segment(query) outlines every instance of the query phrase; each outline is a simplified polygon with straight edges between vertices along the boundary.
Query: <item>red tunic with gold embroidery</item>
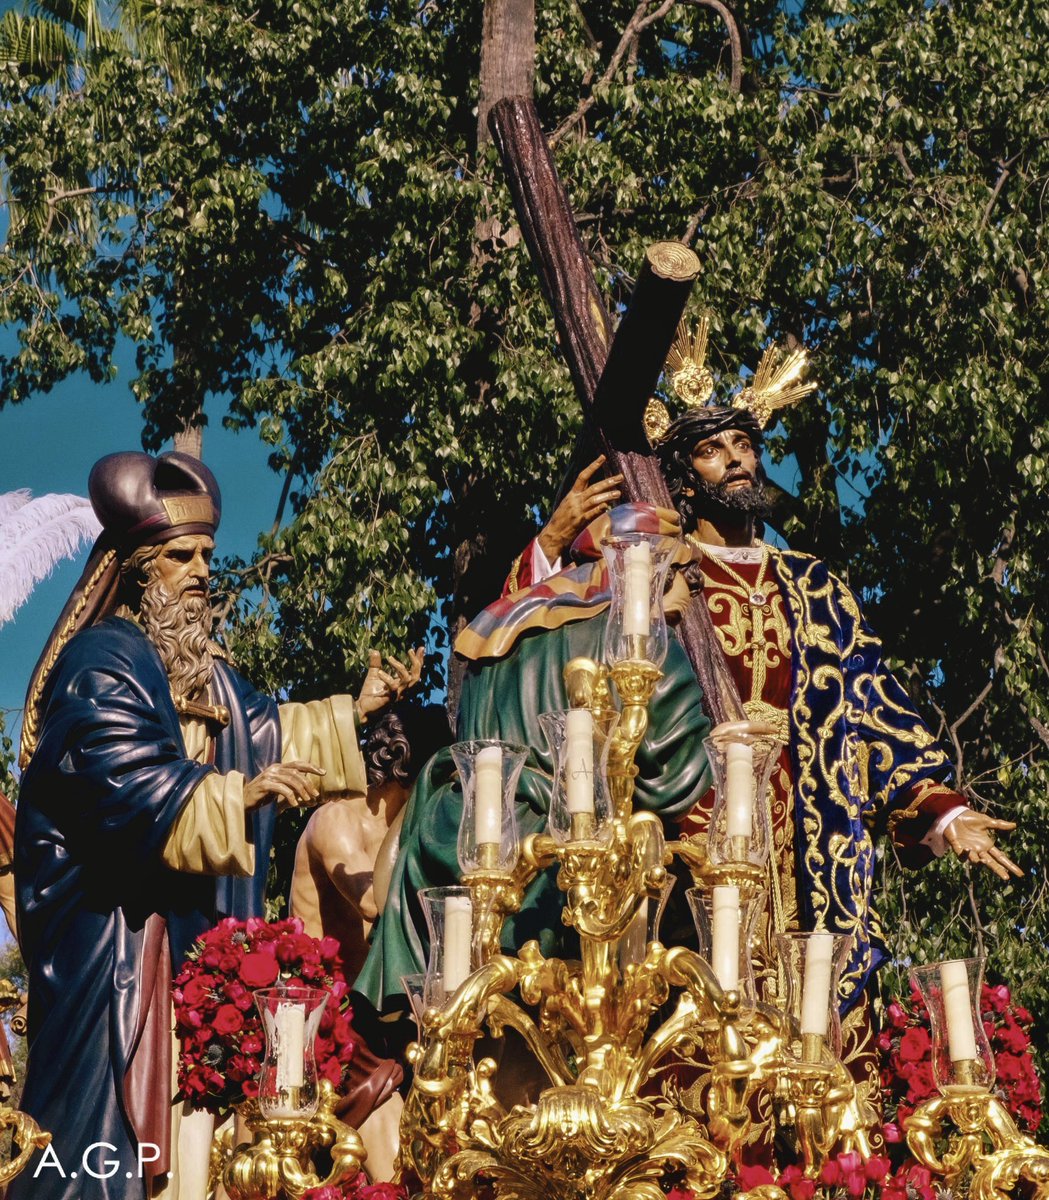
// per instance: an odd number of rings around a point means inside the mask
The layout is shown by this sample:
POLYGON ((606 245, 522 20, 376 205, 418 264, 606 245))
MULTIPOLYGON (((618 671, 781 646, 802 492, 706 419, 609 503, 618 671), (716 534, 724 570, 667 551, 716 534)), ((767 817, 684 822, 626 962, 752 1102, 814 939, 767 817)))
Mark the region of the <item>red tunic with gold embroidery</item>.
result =
MULTIPOLYGON (((768 1002, 784 1001, 784 981, 778 977, 771 934, 798 929, 798 908, 792 763, 788 743, 793 669, 791 635, 783 597, 769 559, 774 550, 697 549, 704 578, 703 596, 748 717, 777 725, 785 742, 770 780, 767 797, 772 840, 767 880, 768 903, 757 927, 754 967, 760 995, 768 1002)), ((962 797, 943 785, 923 781, 914 787, 915 817, 896 825, 892 838, 903 856, 916 864, 929 854, 920 841, 934 821, 947 810, 965 802, 962 797)), ((854 1007, 843 1023, 843 1057, 862 1088, 863 1098, 873 1103, 878 1096, 878 1068, 868 1003, 854 1007)), ((681 837, 705 840, 713 792, 681 824, 681 837)))

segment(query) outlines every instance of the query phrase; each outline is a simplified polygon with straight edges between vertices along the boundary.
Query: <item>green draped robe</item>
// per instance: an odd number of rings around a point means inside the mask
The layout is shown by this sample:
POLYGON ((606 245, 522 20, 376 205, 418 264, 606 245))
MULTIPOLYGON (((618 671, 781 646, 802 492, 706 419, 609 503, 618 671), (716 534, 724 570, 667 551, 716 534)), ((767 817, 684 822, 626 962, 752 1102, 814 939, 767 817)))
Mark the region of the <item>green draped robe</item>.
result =
MULTIPOLYGON (((472 664, 463 684, 457 731, 460 739, 498 738, 530 749, 516 789, 516 812, 519 837, 544 830, 552 785, 552 758, 537 719, 541 713, 569 707, 562 673, 566 662, 583 655, 601 661, 606 621, 604 613, 551 631, 538 631, 524 636, 506 657, 472 664)), ((400 976, 424 971, 429 940, 419 894, 422 888, 460 883, 460 871, 455 851, 463 800, 449 751, 443 750, 428 763, 416 782, 406 813, 387 902, 374 931, 371 951, 354 987, 378 1010, 405 1007, 400 976)), ((702 741, 711 726, 702 706, 702 693, 681 645, 671 637, 663 674, 650 704, 648 731, 638 750, 635 809, 655 811, 669 821, 685 816, 709 788, 711 779, 702 741)), ((546 954, 560 952, 560 940, 568 935, 560 919, 561 897, 554 868, 543 873, 528 889, 521 910, 505 923, 503 947, 514 951, 529 939, 537 939, 546 954)))

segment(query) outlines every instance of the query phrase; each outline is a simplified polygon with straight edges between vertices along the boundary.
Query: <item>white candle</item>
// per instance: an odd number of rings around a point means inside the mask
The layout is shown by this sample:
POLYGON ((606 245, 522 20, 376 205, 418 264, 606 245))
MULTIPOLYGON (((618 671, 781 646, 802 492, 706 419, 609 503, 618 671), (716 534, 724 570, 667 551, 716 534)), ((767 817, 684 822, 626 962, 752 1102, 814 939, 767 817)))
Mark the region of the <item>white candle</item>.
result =
POLYGON ((446 993, 454 992, 470 973, 472 930, 472 906, 469 896, 447 896, 444 901, 444 944, 442 970, 443 986, 446 993))
POLYGON ((475 762, 475 836, 478 845, 489 844, 500 845, 502 838, 502 749, 497 746, 489 746, 479 750, 475 762))
POLYGON ((566 721, 566 800, 569 813, 594 813, 594 765, 593 742, 593 718, 590 710, 581 708, 568 711, 566 721))
POLYGON ((726 748, 726 775, 725 780, 727 823, 727 836, 730 840, 735 837, 745 838, 749 844, 753 831, 753 812, 755 793, 755 782, 753 768, 753 748, 749 743, 729 742, 726 748))
POLYGON ((979 1058, 973 1023, 973 1017, 966 963, 960 960, 952 960, 941 963, 940 975, 946 1019, 950 1057, 954 1063, 979 1058))
POLYGON ((718 885, 713 888, 712 911, 712 967, 720 985, 726 990, 739 988, 739 957, 740 901, 738 885, 718 885))
POLYGON ((826 1038, 829 1025, 830 988, 832 976, 833 934, 825 932, 811 934, 806 941, 800 1032, 804 1034, 816 1034, 826 1038))
POLYGON ((285 1091, 303 1086, 304 1080, 304 1051, 306 1014, 304 1005, 289 1002, 278 1004, 275 1016, 277 1050, 276 1083, 278 1090, 285 1091))
POLYGON ((623 612, 623 633, 627 636, 648 636, 650 632, 651 549, 647 541, 627 547, 625 554, 624 603, 623 612))

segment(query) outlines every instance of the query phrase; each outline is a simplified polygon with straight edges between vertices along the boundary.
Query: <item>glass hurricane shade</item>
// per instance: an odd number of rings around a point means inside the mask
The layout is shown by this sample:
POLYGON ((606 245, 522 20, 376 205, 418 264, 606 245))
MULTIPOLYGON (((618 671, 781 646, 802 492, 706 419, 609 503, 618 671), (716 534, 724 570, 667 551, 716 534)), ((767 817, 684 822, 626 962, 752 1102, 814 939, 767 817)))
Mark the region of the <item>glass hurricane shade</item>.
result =
POLYGON ((293 983, 253 991, 256 1006, 261 1016, 266 1045, 259 1080, 258 1104, 263 1118, 308 1120, 317 1112, 319 1096, 314 1047, 319 1025, 329 994, 324 990, 293 983))
POLYGON ((667 651, 667 629, 663 606, 663 598, 667 573, 672 557, 679 543, 670 538, 642 533, 632 533, 602 541, 601 547, 608 569, 612 595, 605 642, 605 660, 610 665, 625 661, 647 660, 659 667, 664 662, 667 651))

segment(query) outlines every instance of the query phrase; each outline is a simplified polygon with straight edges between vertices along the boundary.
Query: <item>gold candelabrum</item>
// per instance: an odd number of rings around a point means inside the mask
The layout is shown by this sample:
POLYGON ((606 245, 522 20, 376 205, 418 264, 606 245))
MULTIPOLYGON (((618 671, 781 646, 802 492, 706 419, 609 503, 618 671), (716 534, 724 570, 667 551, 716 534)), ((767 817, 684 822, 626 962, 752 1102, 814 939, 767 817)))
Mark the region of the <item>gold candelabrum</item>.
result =
POLYGON ((993 1091, 995 1063, 980 1011, 984 959, 976 956, 912 969, 911 978, 922 994, 932 1022, 932 1069, 940 1093, 921 1104, 905 1122, 907 1145, 918 1162, 940 1177, 953 1192, 960 1188, 974 1200, 999 1200, 1023 1184, 1025 1192, 1049 1200, 1049 1152, 1020 1132, 1008 1111, 993 1091))
POLYGON ((673 1174, 702 1198, 719 1194, 735 1151, 751 1131, 759 1091, 767 1091, 780 1111, 788 1110, 807 1170, 813 1177, 840 1140, 865 1150, 851 1077, 819 1037, 805 1039, 803 1056, 791 1058, 798 1034, 784 1011, 746 1000, 740 987, 724 989, 707 960, 686 947, 666 947, 653 936, 652 912, 658 913, 669 887, 668 867, 676 856, 686 863, 699 889, 729 882, 746 893, 759 887, 763 871, 746 860, 716 866, 693 842, 665 843, 661 821, 651 813, 633 811, 635 756, 647 728, 647 708, 662 672, 640 654, 605 668, 586 658, 569 662, 564 675, 571 706, 590 710, 596 727, 619 708, 606 748, 611 817, 604 837, 595 836, 591 815, 575 813, 566 840, 538 833, 525 838, 513 870, 471 869, 462 878, 471 895, 476 969, 437 1003, 431 1001, 420 1017, 420 1038, 407 1052, 415 1073, 401 1122, 401 1170, 424 1197, 467 1200, 487 1186, 496 1197, 589 1200, 659 1200, 661 1181, 673 1174), (579 961, 546 958, 533 940, 511 955, 501 951, 502 926, 537 873, 557 864, 563 922, 579 935, 579 961), (504 1105, 497 1093, 500 1068, 491 1056, 477 1057, 478 1042, 512 1029, 542 1074, 542 1084, 522 1103, 504 1105), (688 1106, 646 1088, 655 1069, 675 1059, 710 1072, 701 1103, 688 1106))
POLYGON ((312 1189, 337 1185, 350 1179, 359 1171, 366 1156, 358 1133, 334 1116, 336 1097, 330 1082, 323 1080, 319 1086, 319 1104, 314 1115, 303 1118, 267 1118, 254 1106, 243 1106, 239 1111, 251 1135, 251 1140, 236 1144, 233 1130, 227 1131, 213 1146, 211 1164, 212 1183, 222 1182, 231 1200, 271 1200, 279 1196, 296 1200, 312 1189), (314 1161, 323 1155, 326 1160, 327 1172, 318 1175, 314 1161))
POLYGON ((1040 1200, 1049 1198, 1049 1152, 1021 1133, 1002 1102, 985 1086, 974 1084, 948 1084, 934 1097, 922 1103, 906 1122, 907 1144, 915 1158, 935 1174, 943 1177, 947 1187, 952 1189, 967 1176, 967 1191, 972 1200, 999 1200, 1008 1195, 1022 1182, 1026 1182, 1040 1200))
MULTIPOLYGON (((0 1163, 0 1191, 25 1169, 34 1153, 47 1147, 53 1138, 50 1132, 42 1131, 33 1117, 10 1106, 10 1084, 13 1080, 13 1069, 9 1066, 10 1074, 0 1082, 3 1091, 0 1095, 0 1130, 11 1130, 11 1157, 0 1163)), ((6 1013, 24 1006, 25 999, 9 980, 0 980, 0 1013, 6 1013)), ((16 1017, 12 1023, 12 1032, 25 1033, 24 1022, 20 1022, 21 1028, 15 1029, 16 1017)))

